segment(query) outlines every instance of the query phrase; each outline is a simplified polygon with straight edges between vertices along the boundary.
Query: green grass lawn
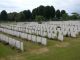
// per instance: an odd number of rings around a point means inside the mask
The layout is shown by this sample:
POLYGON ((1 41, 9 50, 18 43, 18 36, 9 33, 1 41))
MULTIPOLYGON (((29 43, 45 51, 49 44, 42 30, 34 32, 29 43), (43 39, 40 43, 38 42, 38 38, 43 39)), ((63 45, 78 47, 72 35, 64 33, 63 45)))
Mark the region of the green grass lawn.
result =
POLYGON ((23 52, 19 52, 15 49, 12 49, 10 46, 2 44, 2 42, 0 42, 0 60, 80 60, 80 36, 79 36, 76 38, 66 37, 64 38, 64 42, 62 42, 54 40, 48 40, 48 45, 47 46, 43 46, 39 44, 30 42, 31 41, 27 41, 24 39, 19 38, 11 36, 12 37, 16 39, 20 40, 24 42, 24 47, 25 51, 23 52))

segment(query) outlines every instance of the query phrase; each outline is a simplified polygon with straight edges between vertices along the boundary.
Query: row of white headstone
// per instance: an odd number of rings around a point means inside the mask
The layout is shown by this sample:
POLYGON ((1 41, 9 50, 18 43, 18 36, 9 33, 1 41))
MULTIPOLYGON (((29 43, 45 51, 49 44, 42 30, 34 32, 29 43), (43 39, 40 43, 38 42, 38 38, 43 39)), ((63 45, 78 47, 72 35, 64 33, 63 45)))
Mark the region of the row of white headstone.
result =
POLYGON ((20 50, 23 51, 24 50, 23 46, 23 42, 20 41, 7 36, 3 34, 0 34, 0 41, 8 44, 13 47, 15 47, 20 50))
MULTIPOLYGON (((28 33, 28 34, 38 35, 38 36, 47 37, 47 38, 52 38, 52 39, 55 39, 55 38, 61 40, 61 39, 57 38, 60 37, 60 34, 58 34, 58 36, 57 36, 57 31, 56 30, 54 30, 54 33, 50 31, 51 32, 43 31, 41 30, 40 32, 39 30, 31 30, 31 29, 28 30, 28 29, 26 29, 26 33, 28 33)), ((20 34, 16 31, 17 34, 20 34)), ((64 36, 61 34, 62 37, 64 36)), ((15 30, 14 28, 13 30, 15 30)), ((56 28, 55 28, 56 29, 56 28)), ((48 31, 49 31, 49 30, 48 31)), ((14 33, 13 33, 14 34, 14 33)), ((62 39, 63 40, 63 39, 62 39)))
MULTIPOLYGON (((39 35, 43 37, 46 37, 54 39, 57 38, 57 34, 56 33, 46 32, 39 31, 35 31, 35 33, 31 31, 33 31, 34 30, 30 30, 26 32, 29 33, 30 31, 30 34, 34 34, 39 35)), ((17 33, 18 36, 20 34, 17 32, 15 32, 15 34, 17 33)), ((10 32, 10 31, 9 30, 9 32, 10 32)), ((59 35, 60 35, 60 34, 59 33, 59 35)), ((60 40, 61 40, 61 39, 60 38, 60 40)), ((14 34, 14 33, 13 33, 13 34, 14 34)))
POLYGON ((43 45, 47 45, 47 38, 38 36, 25 33, 17 31, 10 30, 5 28, 0 28, 0 31, 5 33, 19 37, 24 38, 31 41, 35 42, 40 43, 43 45))
MULTIPOLYGON (((31 23, 27 22, 29 23, 26 22, 26 25, 24 22, 20 23, 16 23, 16 25, 12 25, 12 24, 7 26, 7 28, 11 29, 12 28, 12 30, 16 30, 29 33, 30 34, 34 34, 39 35, 43 37, 45 37, 45 36, 49 38, 52 38, 53 39, 57 37, 57 39, 61 40, 62 41, 63 40, 63 36, 66 36, 67 35, 71 37, 76 37, 76 36, 80 31, 80 26, 79 21, 53 21, 49 22, 45 22, 44 24, 40 24, 34 23, 36 24, 29 22, 31 23), (59 27, 60 27, 60 29, 56 29, 59 27), (10 27, 11 25, 11 28, 10 27), (54 32, 54 33, 53 34, 53 32, 54 32)), ((5 24, 4 27, 6 27, 5 24)))

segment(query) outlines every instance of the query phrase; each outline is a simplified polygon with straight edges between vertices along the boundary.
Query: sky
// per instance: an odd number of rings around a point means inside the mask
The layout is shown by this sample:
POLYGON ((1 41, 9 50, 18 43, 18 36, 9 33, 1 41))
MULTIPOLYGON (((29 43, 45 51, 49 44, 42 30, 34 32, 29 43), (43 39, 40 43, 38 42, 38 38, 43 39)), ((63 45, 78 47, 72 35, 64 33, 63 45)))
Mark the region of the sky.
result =
POLYGON ((54 6, 56 10, 58 9, 62 10, 66 10, 68 12, 66 13, 70 13, 69 14, 73 12, 77 12, 80 13, 80 0, 0 0, 0 13, 2 10, 6 10, 8 12, 13 12, 14 11, 19 12, 24 10, 28 10, 28 9, 32 11, 32 9, 33 9, 41 5, 48 6, 46 5, 53 6, 54 6))

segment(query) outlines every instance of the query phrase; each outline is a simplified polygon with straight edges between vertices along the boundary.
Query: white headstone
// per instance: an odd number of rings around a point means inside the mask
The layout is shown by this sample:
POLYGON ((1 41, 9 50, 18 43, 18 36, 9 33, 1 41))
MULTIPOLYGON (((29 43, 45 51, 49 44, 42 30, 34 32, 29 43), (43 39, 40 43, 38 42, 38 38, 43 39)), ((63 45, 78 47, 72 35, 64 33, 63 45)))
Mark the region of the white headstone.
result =
POLYGON ((41 44, 46 45, 47 45, 47 38, 42 38, 41 44))
POLYGON ((35 42, 36 42, 37 39, 35 35, 32 35, 32 41, 35 42))
POLYGON ((15 45, 17 49, 20 49, 21 48, 21 44, 19 40, 18 42, 16 39, 16 45, 15 45))
POLYGON ((41 37, 37 36, 37 42, 40 43, 41 43, 41 39, 42 41, 41 37))
POLYGON ((63 36, 60 32, 58 35, 58 40, 63 41, 63 36))

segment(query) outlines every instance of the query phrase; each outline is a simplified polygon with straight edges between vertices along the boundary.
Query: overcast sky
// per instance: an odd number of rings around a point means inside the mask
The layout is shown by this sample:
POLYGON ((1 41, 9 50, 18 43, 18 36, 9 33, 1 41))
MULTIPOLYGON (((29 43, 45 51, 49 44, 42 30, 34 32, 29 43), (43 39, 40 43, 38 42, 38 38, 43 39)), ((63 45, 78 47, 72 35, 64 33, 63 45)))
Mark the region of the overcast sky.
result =
POLYGON ((33 9, 41 5, 48 6, 46 5, 50 5, 51 7, 51 5, 55 7, 55 9, 58 9, 63 10, 63 9, 67 11, 67 13, 75 12, 79 12, 80 14, 80 0, 0 0, 0 11, 5 10, 8 12, 13 12, 14 11, 21 12, 19 11, 30 9, 32 12, 32 8, 33 9))

